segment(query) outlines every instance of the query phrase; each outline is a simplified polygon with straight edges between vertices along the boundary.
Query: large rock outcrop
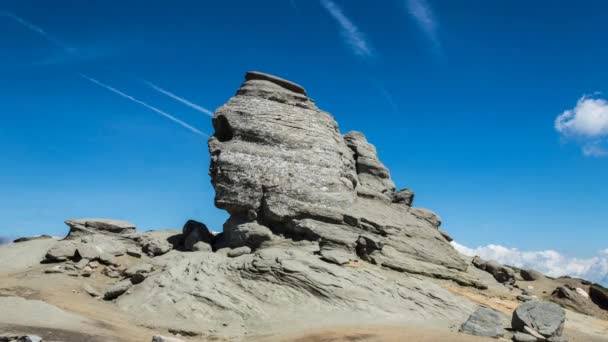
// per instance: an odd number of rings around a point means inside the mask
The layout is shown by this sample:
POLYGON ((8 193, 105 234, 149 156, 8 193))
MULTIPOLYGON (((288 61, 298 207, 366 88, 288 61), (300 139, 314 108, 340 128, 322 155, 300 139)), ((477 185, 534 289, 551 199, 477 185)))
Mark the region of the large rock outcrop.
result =
POLYGON ((227 210, 231 216, 224 229, 220 247, 245 245, 256 248, 260 246, 259 238, 253 247, 245 238, 248 224, 256 236, 267 227, 264 239, 270 240, 271 235, 297 240, 318 241, 322 255, 341 255, 340 260, 348 260, 348 255, 395 270, 454 280, 462 284, 481 286, 463 273, 467 265, 438 229, 441 222, 437 215, 425 209, 410 207, 412 200, 400 200, 388 170, 379 160, 376 150, 359 131, 342 135, 331 115, 317 108, 313 100, 308 98, 303 87, 277 77, 256 72, 249 72, 236 95, 216 111, 213 121, 215 133, 209 140, 211 159, 210 174, 216 193, 215 203, 220 208, 227 210), (374 248, 361 248, 362 241, 374 241, 374 248))

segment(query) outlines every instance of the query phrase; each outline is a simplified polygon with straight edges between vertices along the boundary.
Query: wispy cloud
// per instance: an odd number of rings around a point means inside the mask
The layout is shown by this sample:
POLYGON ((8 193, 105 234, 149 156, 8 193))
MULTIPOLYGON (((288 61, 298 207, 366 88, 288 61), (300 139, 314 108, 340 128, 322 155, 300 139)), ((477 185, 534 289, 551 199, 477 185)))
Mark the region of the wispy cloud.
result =
POLYGON ((407 0, 407 6, 409 14, 416 22, 420 28, 431 42, 437 54, 441 52, 441 46, 438 35, 438 22, 427 0, 407 0))
POLYGON ((144 102, 113 87, 103 83, 95 79, 84 74, 80 73, 79 75, 85 79, 124 98, 129 100, 146 108, 159 114, 172 121, 193 132, 194 133, 204 137, 208 137, 208 135, 202 132, 196 128, 190 125, 168 113, 157 108, 144 102))
POLYGON ((466 247, 456 242, 451 242, 455 249, 461 253, 468 256, 479 256, 484 259, 488 259, 495 260, 501 263, 521 268, 529 268, 537 270, 547 275, 554 277, 562 276, 566 275, 586 279, 590 281, 601 283, 608 286, 608 249, 601 250, 595 256, 588 258, 583 258, 567 257, 554 250, 534 251, 522 251, 516 248, 510 248, 499 245, 492 244, 473 248, 466 247))
POLYGON ((204 107, 194 103, 171 92, 156 85, 148 81, 143 80, 144 84, 156 91, 173 99, 185 105, 205 114, 213 118, 214 113, 208 109, 204 107))
POLYGON ((582 151, 585 156, 598 157, 603 157, 608 156, 608 151, 606 148, 608 137, 608 100, 587 95, 580 98, 573 109, 566 110, 555 119, 554 126, 564 139, 571 139, 582 144, 582 151))
POLYGON ((13 13, 5 11, 0 11, 0 16, 7 17, 18 23, 31 31, 41 36, 54 45, 64 50, 69 53, 75 52, 75 49, 70 47, 52 35, 42 28, 20 17, 13 13))
POLYGON ((373 57, 374 53, 362 32, 358 28, 344 13, 342 9, 337 4, 330 0, 320 0, 323 6, 336 21, 340 26, 342 35, 345 41, 351 48, 356 55, 368 58, 373 57))

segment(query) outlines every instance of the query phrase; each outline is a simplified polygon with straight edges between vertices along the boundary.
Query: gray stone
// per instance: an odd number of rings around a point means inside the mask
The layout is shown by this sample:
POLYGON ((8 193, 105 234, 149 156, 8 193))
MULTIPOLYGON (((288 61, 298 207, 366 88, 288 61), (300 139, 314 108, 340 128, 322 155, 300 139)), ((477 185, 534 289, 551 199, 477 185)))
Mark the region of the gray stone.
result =
POLYGON ((26 335, 28 336, 24 336, 20 337, 18 341, 21 342, 42 342, 42 338, 36 335, 26 335))
POLYGON ((133 257, 137 258, 141 258, 142 257, 142 253, 140 249, 134 248, 130 248, 126 250, 126 254, 133 257))
POLYGON ((124 272, 124 276, 131 277, 136 274, 144 274, 151 273, 154 269, 153 265, 146 263, 140 263, 142 264, 137 264, 130 267, 124 272))
POLYGON ((537 271, 530 269, 520 269, 520 274, 524 280, 529 281, 534 281, 544 279, 545 277, 543 274, 537 271))
POLYGON ((58 262, 65 261, 74 257, 76 253, 76 246, 72 242, 63 240, 54 244, 46 253, 45 260, 49 262, 58 262))
POLYGON ((393 194, 395 190, 395 185, 391 179, 389 171, 379 160, 375 147, 367 141, 365 136, 359 132, 350 132, 344 135, 344 140, 348 147, 352 150, 354 159, 356 162, 356 169, 359 182, 357 190, 360 195, 376 198, 388 201, 393 201, 393 194))
POLYGON ((160 238, 148 237, 143 243, 142 248, 144 252, 151 256, 156 256, 165 254, 170 251, 173 247, 168 241, 160 238))
POLYGON ((190 251, 192 251, 195 244, 199 242, 204 242, 208 244, 212 244, 215 237, 207 227, 205 224, 193 220, 189 220, 183 227, 184 249, 190 251))
POLYGON ((118 265, 118 264, 114 256, 110 254, 106 253, 101 253, 98 258, 99 262, 105 265, 111 265, 115 266, 118 265))
POLYGON ((462 324, 460 331, 472 335, 497 338, 504 336, 505 332, 503 325, 503 318, 502 314, 495 310, 483 307, 477 310, 469 317, 467 321, 462 324))
POLYGON ((204 242, 200 241, 193 245, 192 250, 192 251, 197 252, 212 252, 212 246, 204 242))
POLYGON ((135 285, 142 283, 148 276, 148 274, 140 273, 136 273, 129 278, 132 284, 135 285))
POLYGON ((473 258, 472 263, 474 266, 491 274, 497 281, 506 285, 510 285, 514 284, 516 280, 515 273, 511 268, 504 266, 493 260, 485 261, 477 256, 473 258))
POLYGON ((433 227, 438 228, 442 223, 442 222, 439 216, 435 213, 427 209, 423 208, 411 208, 410 211, 413 215, 420 219, 422 219, 430 223, 433 227))
POLYGON ((101 248, 91 243, 78 243, 76 248, 78 255, 82 258, 90 260, 94 260, 98 259, 100 255, 105 252, 101 249, 101 248))
POLYGON ((453 241, 453 239, 448 233, 441 229, 438 229, 438 230, 441 235, 446 241, 451 242, 453 241))
POLYGON ((227 256, 233 258, 241 256, 246 254, 250 254, 251 252, 251 248, 246 246, 242 246, 244 247, 239 247, 228 251, 227 256))
POLYGON ((393 195, 392 202, 397 203, 403 204, 409 207, 411 207, 413 203, 414 197, 414 192, 409 189, 401 189, 403 190, 396 191, 393 195))
POLYGON ((104 299, 107 300, 112 300, 117 298, 122 295, 130 289, 133 284, 130 280, 122 280, 106 289, 104 293, 104 299))
POLYGON ((271 240, 273 235, 272 231, 268 228, 255 222, 249 222, 239 217, 232 216, 224 225, 223 230, 223 238, 228 247, 235 248, 246 246, 256 250, 263 242, 271 240))
POLYGON ((526 332, 523 327, 527 327, 535 330, 545 337, 560 336, 562 333, 565 321, 565 311, 557 304, 549 302, 539 301, 531 301, 523 304, 516 308, 513 314, 512 321, 512 328, 517 331, 526 332))
POLYGON ((67 238, 73 238, 93 234, 111 234, 126 235, 135 233, 136 229, 135 225, 129 222, 111 219, 71 219, 64 222, 71 228, 67 238))
POLYGON ((516 332, 513 337, 513 341, 518 342, 535 342, 539 340, 535 337, 531 335, 524 333, 520 332, 516 332))
POLYGON ((110 278, 120 278, 121 276, 120 272, 117 271, 117 270, 106 267, 103 271, 102 269, 102 274, 110 278))

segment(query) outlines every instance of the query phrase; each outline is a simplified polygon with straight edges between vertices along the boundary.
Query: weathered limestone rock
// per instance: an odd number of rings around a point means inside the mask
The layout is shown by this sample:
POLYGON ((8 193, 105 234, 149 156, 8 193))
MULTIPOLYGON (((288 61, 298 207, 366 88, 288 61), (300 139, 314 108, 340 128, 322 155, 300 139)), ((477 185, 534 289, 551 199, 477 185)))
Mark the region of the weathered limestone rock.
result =
POLYGON ((535 270, 529 269, 522 269, 521 268, 520 273, 523 279, 527 281, 534 281, 544 279, 545 277, 542 273, 535 270))
POLYGON ((251 253, 251 248, 250 248, 246 246, 242 246, 244 247, 239 247, 228 251, 227 256, 231 258, 239 257, 240 256, 251 253))
POLYGON ((511 268, 504 266, 493 260, 486 261, 476 256, 472 261, 473 265, 482 270, 484 270, 493 275, 498 282, 511 285, 515 283, 515 272, 511 268))
POLYGON ((97 234, 113 234, 126 235, 135 233, 136 230, 136 226, 130 222, 110 219, 71 219, 64 222, 70 227, 70 231, 68 235, 68 238, 80 237, 84 235, 97 234))
POLYGON ((547 338, 562 335, 563 330, 566 317, 564 309, 557 304, 549 302, 539 301, 530 301, 521 305, 514 311, 512 319, 512 327, 514 330, 530 334, 530 328, 547 338))
POLYGON ((396 191, 393 195, 392 201, 395 203, 400 203, 410 207, 412 206, 414 198, 414 193, 409 189, 401 189, 403 190, 396 191))
POLYGON ((462 324, 460 331, 472 335, 490 337, 498 338, 504 336, 505 332, 503 325, 504 318, 502 314, 495 310, 483 307, 473 313, 466 322, 462 324))
POLYGON ((393 200, 393 194, 395 190, 395 186, 390 177, 389 171, 379 160, 375 147, 368 142, 363 134, 359 132, 350 132, 344 135, 344 140, 349 148, 353 151, 353 156, 356 163, 357 174, 359 181, 359 185, 357 189, 358 194, 364 197, 378 198, 389 202, 393 200))
POLYGON ((70 259, 74 257, 76 253, 76 248, 75 244, 69 241, 62 240, 54 244, 46 253, 45 260, 49 262, 59 262, 64 261, 70 259))
POLYGON ((589 289, 589 296, 590 298, 596 305, 605 310, 608 310, 608 289, 605 288, 598 284, 593 284, 589 289))
POLYGON ((106 289, 104 295, 104 300, 110 300, 118 298, 120 296, 129 290, 133 284, 130 280, 122 280, 106 289))

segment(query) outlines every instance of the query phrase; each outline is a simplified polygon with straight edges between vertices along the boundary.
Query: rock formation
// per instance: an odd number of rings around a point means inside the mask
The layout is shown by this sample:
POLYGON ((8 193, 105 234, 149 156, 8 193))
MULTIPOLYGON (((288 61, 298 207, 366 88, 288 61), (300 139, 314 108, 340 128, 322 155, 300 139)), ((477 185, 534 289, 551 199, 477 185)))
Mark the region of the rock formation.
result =
MULTIPOLYGON (((359 132, 340 133, 338 126, 330 114, 319 109, 301 86, 271 75, 250 71, 235 96, 216 111, 213 120, 214 134, 208 141, 211 158, 209 173, 215 192, 215 205, 231 214, 220 234, 213 233, 204 223, 189 220, 180 231, 158 231, 138 232, 130 222, 102 219, 67 220, 70 231, 64 240, 49 241, 41 274, 51 277, 83 278, 84 297, 104 299, 131 316, 135 324, 178 335, 208 339, 218 336, 239 340, 250 334, 270 334, 293 328, 328 325, 421 322, 447 327, 461 327, 461 332, 496 337, 511 334, 503 328, 506 315, 475 303, 483 289, 513 292, 512 297, 526 292, 515 292, 516 273, 511 269, 491 261, 465 259, 450 245, 451 237, 440 229, 442 219, 430 210, 413 207, 414 194, 410 189, 397 190, 387 167, 382 163, 374 146, 359 132)), ((530 301, 521 306, 513 319, 513 327, 521 339, 561 337, 564 314, 551 305, 530 301)), ((597 302, 605 303, 605 292, 599 288, 593 295, 597 302)), ((154 341, 171 341, 175 339, 157 335, 154 341)), ((45 242, 24 240, 23 244, 45 242)), ((529 271, 531 279, 541 277, 529 271)))

